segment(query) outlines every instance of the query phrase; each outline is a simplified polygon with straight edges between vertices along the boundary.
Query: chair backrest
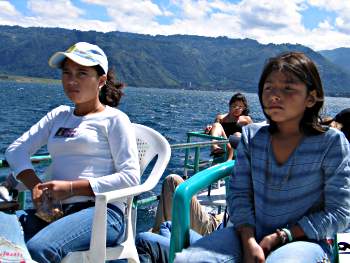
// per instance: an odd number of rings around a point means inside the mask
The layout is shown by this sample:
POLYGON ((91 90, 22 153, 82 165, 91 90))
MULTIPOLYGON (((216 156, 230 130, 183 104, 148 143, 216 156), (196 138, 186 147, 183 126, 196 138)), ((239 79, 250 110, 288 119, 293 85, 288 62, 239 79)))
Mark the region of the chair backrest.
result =
MULTIPOLYGON (((170 159, 171 153, 170 145, 167 141, 161 134, 154 130, 146 126, 139 124, 133 124, 137 143, 139 162, 140 166, 140 170, 141 178, 150 162, 157 156, 157 160, 149 176, 144 184, 148 185, 148 189, 154 188, 159 181, 170 159)), ((136 225, 137 209, 132 209, 131 212, 132 230, 134 237, 136 234, 136 225)))
POLYGON ((136 209, 132 209, 132 204, 133 196, 150 190, 157 185, 170 159, 171 153, 170 145, 164 137, 156 131, 148 127, 138 124, 133 124, 136 137, 139 159, 141 175, 143 174, 147 166, 156 155, 157 159, 147 179, 140 185, 99 194, 96 197, 95 212, 93 222, 90 246, 89 251, 80 251, 72 252, 64 258, 63 263, 76 263, 78 259, 84 258, 84 262, 100 262, 104 258, 109 260, 121 258, 127 258, 133 262, 138 262, 138 256, 135 245, 134 238, 136 227, 136 209), (125 239, 119 246, 106 248, 106 238, 107 202, 111 202, 127 196, 125 220, 126 219, 125 239))
MULTIPOLYGON (((132 123, 134 128, 137 144, 139 160, 140 168, 140 172, 143 176, 144 171, 149 163, 151 162, 154 157, 158 155, 158 158, 170 159, 171 152, 170 145, 162 135, 156 131, 144 125, 132 123)), ((165 165, 167 165, 167 161, 165 165)))

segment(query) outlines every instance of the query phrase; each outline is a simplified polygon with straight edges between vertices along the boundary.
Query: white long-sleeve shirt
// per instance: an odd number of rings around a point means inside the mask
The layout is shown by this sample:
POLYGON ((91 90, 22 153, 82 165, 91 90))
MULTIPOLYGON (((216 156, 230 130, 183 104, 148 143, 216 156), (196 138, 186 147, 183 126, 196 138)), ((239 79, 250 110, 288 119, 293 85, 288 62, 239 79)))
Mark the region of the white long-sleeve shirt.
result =
MULTIPOLYGON (((137 147, 134 131, 130 121, 126 114, 117 109, 107 106, 104 111, 86 116, 74 116, 74 108, 67 106, 59 106, 51 111, 8 147, 5 154, 7 160, 16 176, 25 169, 33 169, 30 158, 36 151, 46 144, 53 161, 46 171, 49 180, 72 180, 85 179, 89 180, 92 189, 95 194, 123 188, 139 184, 140 178, 140 172, 137 147)), ((68 203, 87 200, 87 197, 74 197, 64 201, 68 203)), ((124 200, 115 204, 122 209, 124 200)))

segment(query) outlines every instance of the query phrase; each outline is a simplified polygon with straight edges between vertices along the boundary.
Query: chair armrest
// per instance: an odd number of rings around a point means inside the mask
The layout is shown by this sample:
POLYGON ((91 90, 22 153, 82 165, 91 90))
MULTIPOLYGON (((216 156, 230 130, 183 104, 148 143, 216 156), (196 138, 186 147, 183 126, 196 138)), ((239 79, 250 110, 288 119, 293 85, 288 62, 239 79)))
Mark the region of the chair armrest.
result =
POLYGON ((218 180, 230 175, 232 172, 235 161, 228 161, 211 167, 207 169, 200 171, 177 187, 174 194, 172 212, 173 216, 172 221, 172 225, 170 249, 169 259, 172 263, 175 257, 175 253, 180 252, 183 248, 189 246, 190 214, 190 203, 192 198, 198 191, 207 187, 218 180))
POLYGON ((121 198, 128 198, 127 206, 129 206, 128 208, 130 211, 132 204, 132 197, 152 189, 155 187, 162 175, 170 158, 170 149, 167 154, 163 154, 157 161, 152 170, 146 181, 140 185, 133 186, 125 188, 98 194, 95 197, 95 212, 92 225, 92 230, 90 246, 90 250, 91 262, 99 262, 101 259, 106 257, 106 234, 107 208, 107 204, 115 201, 121 198))
POLYGON ((95 197, 95 211, 92 226, 92 231, 90 244, 91 258, 91 262, 98 262, 102 258, 106 258, 106 250, 107 212, 107 204, 115 201, 121 198, 128 198, 127 206, 129 206, 128 209, 131 209, 132 201, 132 197, 144 192, 151 190, 153 185, 148 184, 144 184, 126 188, 98 194, 95 197))

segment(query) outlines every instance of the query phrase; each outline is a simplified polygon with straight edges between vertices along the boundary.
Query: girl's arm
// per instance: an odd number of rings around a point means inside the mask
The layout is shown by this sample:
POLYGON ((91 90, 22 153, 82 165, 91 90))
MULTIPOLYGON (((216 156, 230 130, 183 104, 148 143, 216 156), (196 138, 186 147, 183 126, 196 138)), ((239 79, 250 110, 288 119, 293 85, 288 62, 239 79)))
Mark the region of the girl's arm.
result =
POLYGON ((244 262, 258 262, 260 263, 265 262, 265 257, 264 252, 262 248, 257 242, 255 238, 255 231, 254 227, 241 225, 241 226, 237 227, 236 230, 240 237, 242 243, 243 251, 244 262))
POLYGON ((229 183, 229 189, 227 195, 227 199, 228 207, 230 215, 230 219, 234 225, 238 227, 242 225, 248 225, 255 228, 255 217, 253 199, 253 194, 251 172, 251 167, 249 151, 247 129, 243 128, 241 140, 237 147, 236 154, 234 170, 229 183))
MULTIPOLYGON (((330 139, 327 143, 328 147, 322 163, 322 168, 324 172, 324 206, 322 210, 306 215, 298 221, 298 225, 308 238, 318 240, 332 237, 335 233, 343 231, 349 226, 350 220, 350 155, 349 144, 344 135, 340 132, 333 132, 330 139)), ((298 232, 292 230, 294 235, 298 232)))

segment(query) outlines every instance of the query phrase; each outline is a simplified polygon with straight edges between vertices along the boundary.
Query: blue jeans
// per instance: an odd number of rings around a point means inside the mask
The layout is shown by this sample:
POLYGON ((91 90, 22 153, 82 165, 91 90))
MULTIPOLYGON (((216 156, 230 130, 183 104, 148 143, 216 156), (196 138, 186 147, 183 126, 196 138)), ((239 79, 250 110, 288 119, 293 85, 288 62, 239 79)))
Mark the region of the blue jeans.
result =
POLYGON ((26 247, 23 234, 22 228, 18 220, 16 215, 12 214, 8 214, 0 211, 0 232, 1 230, 0 239, 0 262, 21 262, 21 260, 25 260, 25 262, 32 262, 31 257, 26 247))
MULTIPOLYGON (((94 203, 89 204, 83 203, 77 203, 79 204, 64 205, 63 209, 66 215, 60 219, 50 224, 41 220, 34 215, 35 211, 33 210, 21 211, 18 215, 23 227, 27 247, 33 259, 41 263, 51 263, 55 262, 59 263, 69 252, 89 249, 92 226, 92 222, 94 213, 94 203)), ((115 205, 108 204, 107 211, 107 246, 115 246, 124 238, 124 220, 123 213, 115 205)))
MULTIPOLYGON (((136 237, 135 241, 137 250, 138 251, 140 263, 168 263, 169 255, 170 244, 171 226, 171 221, 166 221, 161 224, 159 234, 148 232, 139 233, 136 237)), ((191 244, 200 239, 203 236, 192 230, 190 232, 190 244, 191 244)))
MULTIPOLYGON (((225 262, 231 262, 233 263, 242 262, 242 252, 240 240, 233 227, 229 227, 215 231, 209 235, 202 238, 189 247, 181 252, 176 254, 175 262, 181 263, 186 262, 200 263, 225 262)), ((295 242, 289 243, 277 249, 267 256, 266 263, 276 263, 280 262, 287 263, 302 263, 306 262, 310 263, 317 262, 324 262, 321 260, 331 258, 331 251, 325 244, 307 241, 297 241, 295 242)))

